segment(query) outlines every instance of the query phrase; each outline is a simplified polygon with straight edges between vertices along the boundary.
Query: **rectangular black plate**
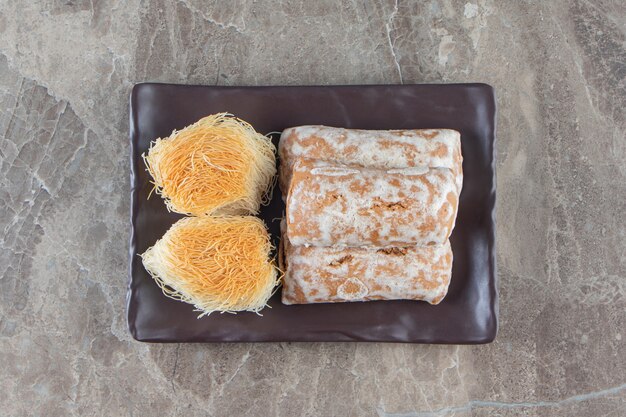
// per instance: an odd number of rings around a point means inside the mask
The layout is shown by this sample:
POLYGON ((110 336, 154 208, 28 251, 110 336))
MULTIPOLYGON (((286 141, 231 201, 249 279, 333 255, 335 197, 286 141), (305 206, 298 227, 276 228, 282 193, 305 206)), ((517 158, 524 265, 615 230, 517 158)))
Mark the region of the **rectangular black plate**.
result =
MULTIPOLYGON (((495 200, 494 144, 496 107, 493 88, 485 84, 276 87, 224 87, 157 84, 136 84, 131 94, 130 125, 131 147, 131 212, 130 279, 128 298, 128 322, 130 331, 136 340, 156 342, 358 341, 473 344, 493 341, 497 331, 497 300, 494 216, 495 200), (394 301, 284 306, 278 292, 260 317, 252 313, 216 314, 199 319, 190 305, 167 298, 144 269, 138 255, 156 242, 180 216, 168 212, 161 198, 155 195, 147 198, 151 185, 141 157, 153 139, 165 136, 209 114, 227 111, 249 122, 261 133, 278 132, 288 127, 308 124, 367 129, 449 128, 461 131, 464 179, 456 225, 451 239, 454 256, 453 272, 449 293, 442 303, 436 306, 414 301, 394 301)), ((261 213, 276 241, 284 206, 278 188, 271 203, 261 213)))

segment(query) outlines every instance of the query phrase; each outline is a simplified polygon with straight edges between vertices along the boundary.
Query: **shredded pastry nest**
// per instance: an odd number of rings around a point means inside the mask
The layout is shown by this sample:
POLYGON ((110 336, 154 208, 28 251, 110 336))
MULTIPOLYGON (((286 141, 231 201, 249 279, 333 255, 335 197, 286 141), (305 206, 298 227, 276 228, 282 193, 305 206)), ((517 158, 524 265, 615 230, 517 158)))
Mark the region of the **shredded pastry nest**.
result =
POLYGON ((153 178, 154 190, 165 199, 168 210, 187 215, 224 214, 257 214, 261 205, 270 201, 276 171, 274 146, 269 138, 255 131, 251 125, 227 113, 220 113, 206 117, 179 131, 174 131, 169 137, 156 139, 151 145, 148 153, 142 156, 149 172, 153 178))
POLYGON ((158 242, 141 255, 145 268, 156 281, 166 296, 192 304, 201 312, 200 317, 216 311, 233 313, 240 311, 249 311, 257 313, 266 306, 269 299, 277 288, 282 277, 278 272, 274 261, 269 258, 272 247, 268 232, 262 220, 252 216, 214 217, 204 216, 184 218, 175 223, 158 242))

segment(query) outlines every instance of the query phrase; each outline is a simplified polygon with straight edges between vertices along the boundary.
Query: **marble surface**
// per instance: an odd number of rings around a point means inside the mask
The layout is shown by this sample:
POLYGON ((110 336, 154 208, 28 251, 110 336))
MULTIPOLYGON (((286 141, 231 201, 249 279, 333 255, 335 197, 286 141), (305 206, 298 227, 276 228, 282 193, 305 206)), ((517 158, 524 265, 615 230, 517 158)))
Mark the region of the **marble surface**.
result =
POLYGON ((626 137, 626 7, 621 0, 495 1, 275 1, 128 0, 18 1, 0 0, 0 357, 0 414, 4 416, 178 415, 195 416, 626 416, 626 137), (495 86, 499 104, 497 156, 497 253, 500 287, 500 331, 495 343, 483 346, 434 346, 378 344, 318 344, 150 345, 132 341, 125 324, 129 203, 128 95, 133 83, 144 81, 230 85, 461 82, 483 81, 495 86))

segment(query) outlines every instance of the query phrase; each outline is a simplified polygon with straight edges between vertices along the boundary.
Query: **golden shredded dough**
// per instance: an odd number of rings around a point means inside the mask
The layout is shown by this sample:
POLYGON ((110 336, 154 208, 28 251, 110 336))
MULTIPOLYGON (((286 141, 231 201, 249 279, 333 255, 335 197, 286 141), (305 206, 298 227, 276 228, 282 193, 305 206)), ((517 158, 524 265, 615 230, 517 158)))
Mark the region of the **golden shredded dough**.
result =
POLYGON ((220 113, 206 117, 179 131, 174 131, 169 137, 156 139, 151 145, 147 155, 142 155, 148 170, 154 180, 154 190, 163 197, 169 210, 186 215, 224 214, 258 214, 260 204, 269 201, 276 171, 275 160, 275 147, 269 138, 255 131, 251 125, 227 113, 220 113))
POLYGON ((192 304, 201 312, 200 317, 216 311, 225 312, 249 311, 257 313, 266 306, 269 299, 280 283, 281 277, 275 264, 269 257, 272 247, 268 232, 262 220, 252 216, 217 217, 204 216, 184 218, 175 223, 158 242, 141 255, 145 267, 158 284, 166 296, 192 304))

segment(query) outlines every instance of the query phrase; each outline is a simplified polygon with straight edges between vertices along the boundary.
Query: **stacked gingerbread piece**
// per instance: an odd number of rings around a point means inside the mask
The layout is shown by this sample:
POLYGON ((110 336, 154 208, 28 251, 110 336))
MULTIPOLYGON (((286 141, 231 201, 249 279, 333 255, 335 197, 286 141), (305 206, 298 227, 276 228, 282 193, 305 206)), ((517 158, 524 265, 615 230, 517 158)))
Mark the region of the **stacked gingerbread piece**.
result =
POLYGON ((286 204, 286 216, 283 222, 280 261, 285 274, 282 295, 283 304, 291 304, 400 299, 423 300, 433 304, 439 303, 446 294, 450 282, 453 256, 449 240, 455 221, 463 178, 460 136, 457 131, 444 129, 380 131, 356 130, 316 126, 302 126, 288 129, 282 133, 279 148, 281 167, 279 180, 286 204))

